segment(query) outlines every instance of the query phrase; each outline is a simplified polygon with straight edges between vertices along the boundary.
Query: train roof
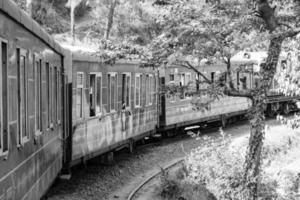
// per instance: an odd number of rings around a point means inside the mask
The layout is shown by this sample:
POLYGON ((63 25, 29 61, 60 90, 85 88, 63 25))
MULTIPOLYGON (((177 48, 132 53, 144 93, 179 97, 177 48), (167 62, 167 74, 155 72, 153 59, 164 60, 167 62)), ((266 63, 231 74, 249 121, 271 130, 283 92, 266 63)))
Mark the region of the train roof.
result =
MULTIPOLYGON (((267 55, 267 51, 250 52, 244 51, 242 51, 238 53, 231 58, 231 62, 234 64, 243 64, 247 63, 252 64, 258 64, 266 61, 267 55)), ((280 56, 282 58, 286 57, 287 55, 287 53, 286 52, 282 52, 280 56)))
MULTIPOLYGON (((103 63, 104 61, 104 59, 96 55, 96 52, 79 50, 76 50, 68 48, 68 50, 70 50, 72 54, 72 59, 75 61, 93 62, 103 63)), ((141 60, 139 59, 119 59, 114 63, 119 64, 132 64, 137 65, 141 64, 141 60)))
POLYGON ((64 54, 64 50, 43 28, 24 11, 19 8, 16 3, 11 0, 0 0, 0 10, 16 21, 22 25, 27 29, 33 33, 46 43, 53 49, 58 53, 63 54, 64 54))

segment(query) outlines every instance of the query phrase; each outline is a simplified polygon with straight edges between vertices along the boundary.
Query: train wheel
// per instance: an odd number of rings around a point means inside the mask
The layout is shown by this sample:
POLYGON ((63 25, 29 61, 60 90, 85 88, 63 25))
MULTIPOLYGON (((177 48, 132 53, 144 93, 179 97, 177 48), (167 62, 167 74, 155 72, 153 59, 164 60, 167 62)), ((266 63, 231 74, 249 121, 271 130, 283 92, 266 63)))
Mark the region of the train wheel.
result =
POLYGON ((287 102, 285 105, 284 103, 283 110, 282 111, 284 115, 288 115, 290 112, 290 106, 287 102))

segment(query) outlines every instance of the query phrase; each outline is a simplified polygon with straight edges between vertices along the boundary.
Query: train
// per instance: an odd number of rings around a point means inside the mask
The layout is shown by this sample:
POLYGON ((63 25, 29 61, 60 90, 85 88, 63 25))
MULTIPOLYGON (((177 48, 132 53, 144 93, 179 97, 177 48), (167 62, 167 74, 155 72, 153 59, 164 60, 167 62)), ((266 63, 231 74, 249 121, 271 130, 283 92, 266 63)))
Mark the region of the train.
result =
MULTIPOLYGON (((114 151, 125 147, 132 151, 136 142, 158 134, 170 134, 189 126, 219 121, 224 125, 233 118, 245 115, 251 106, 250 100, 240 97, 229 97, 225 96, 213 102, 202 110, 194 110, 191 101, 194 96, 186 91, 179 95, 171 95, 160 90, 170 84, 188 86, 192 90, 199 86, 188 83, 200 78, 195 72, 181 67, 175 66, 159 69, 141 67, 139 60, 119 60, 113 64, 104 64, 100 58, 88 53, 68 50, 59 44, 11 0, 0 0, 0 141, 0 199, 17 200, 33 200, 42 198, 58 176, 69 172, 71 167, 80 163, 85 163, 89 159, 101 156, 112 158, 114 151)), ((285 97, 281 95, 272 95, 270 101, 269 106, 273 112, 279 112, 281 108, 286 113, 292 109, 295 99, 285 97)), ((251 73, 245 73, 235 72, 237 86, 244 88, 253 86, 255 71, 251 69, 251 73)), ((224 68, 222 64, 208 67, 203 65, 200 70, 204 70, 213 82, 224 68)), ((264 61, 257 61, 256 65, 260 65, 264 61)), ((209 98, 206 93, 201 98, 209 98)))

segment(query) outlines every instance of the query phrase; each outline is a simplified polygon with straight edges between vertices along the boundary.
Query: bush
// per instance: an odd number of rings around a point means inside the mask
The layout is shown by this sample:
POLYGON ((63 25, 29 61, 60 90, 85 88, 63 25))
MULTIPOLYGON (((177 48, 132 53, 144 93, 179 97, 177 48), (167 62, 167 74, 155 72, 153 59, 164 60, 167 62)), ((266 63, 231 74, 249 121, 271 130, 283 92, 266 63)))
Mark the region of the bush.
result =
MULTIPOLYGON (((248 139, 244 137, 233 140, 229 135, 224 135, 221 129, 221 142, 212 141, 206 138, 201 139, 204 144, 201 148, 197 148, 191 152, 186 161, 188 171, 188 175, 187 179, 190 183, 203 185, 219 199, 238 200, 244 199, 242 189, 243 166, 248 139)), ((295 163, 288 171, 287 164, 289 160, 293 161, 298 160, 299 165, 300 161, 296 156, 300 149, 299 145, 300 137, 296 132, 284 127, 274 127, 274 128, 266 130, 265 143, 263 150, 263 154, 262 175, 260 176, 259 195, 261 199, 293 199, 298 189, 300 166, 297 170, 291 171, 291 169, 295 169, 295 163)))
POLYGON ((185 166, 184 165, 174 174, 176 175, 172 176, 169 173, 162 169, 162 175, 161 177, 162 183, 158 191, 159 191, 159 196, 163 198, 161 199, 168 200, 217 200, 212 193, 209 192, 205 187, 205 186, 198 184, 196 184, 186 181, 187 174, 187 170, 185 166))

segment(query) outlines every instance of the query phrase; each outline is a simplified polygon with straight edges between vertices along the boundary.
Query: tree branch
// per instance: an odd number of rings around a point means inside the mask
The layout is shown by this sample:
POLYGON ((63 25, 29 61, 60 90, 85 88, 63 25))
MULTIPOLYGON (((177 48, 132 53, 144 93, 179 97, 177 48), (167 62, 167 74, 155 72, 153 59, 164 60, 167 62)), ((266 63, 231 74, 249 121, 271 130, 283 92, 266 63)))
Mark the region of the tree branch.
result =
POLYGON ((300 28, 294 28, 296 29, 286 31, 284 32, 272 34, 271 33, 271 37, 270 35, 271 39, 278 38, 284 38, 293 37, 297 35, 299 32, 300 34, 300 28))
POLYGON ((228 88, 227 86, 224 90, 224 94, 228 96, 237 97, 245 97, 251 99, 253 99, 253 94, 252 96, 251 91, 245 91, 243 90, 241 91, 229 89, 228 88))
POLYGON ((202 77, 204 78, 205 82, 209 83, 207 84, 212 84, 211 80, 210 80, 202 73, 193 66, 187 61, 185 61, 185 64, 177 64, 180 66, 190 69, 194 70, 194 71, 202 77))

